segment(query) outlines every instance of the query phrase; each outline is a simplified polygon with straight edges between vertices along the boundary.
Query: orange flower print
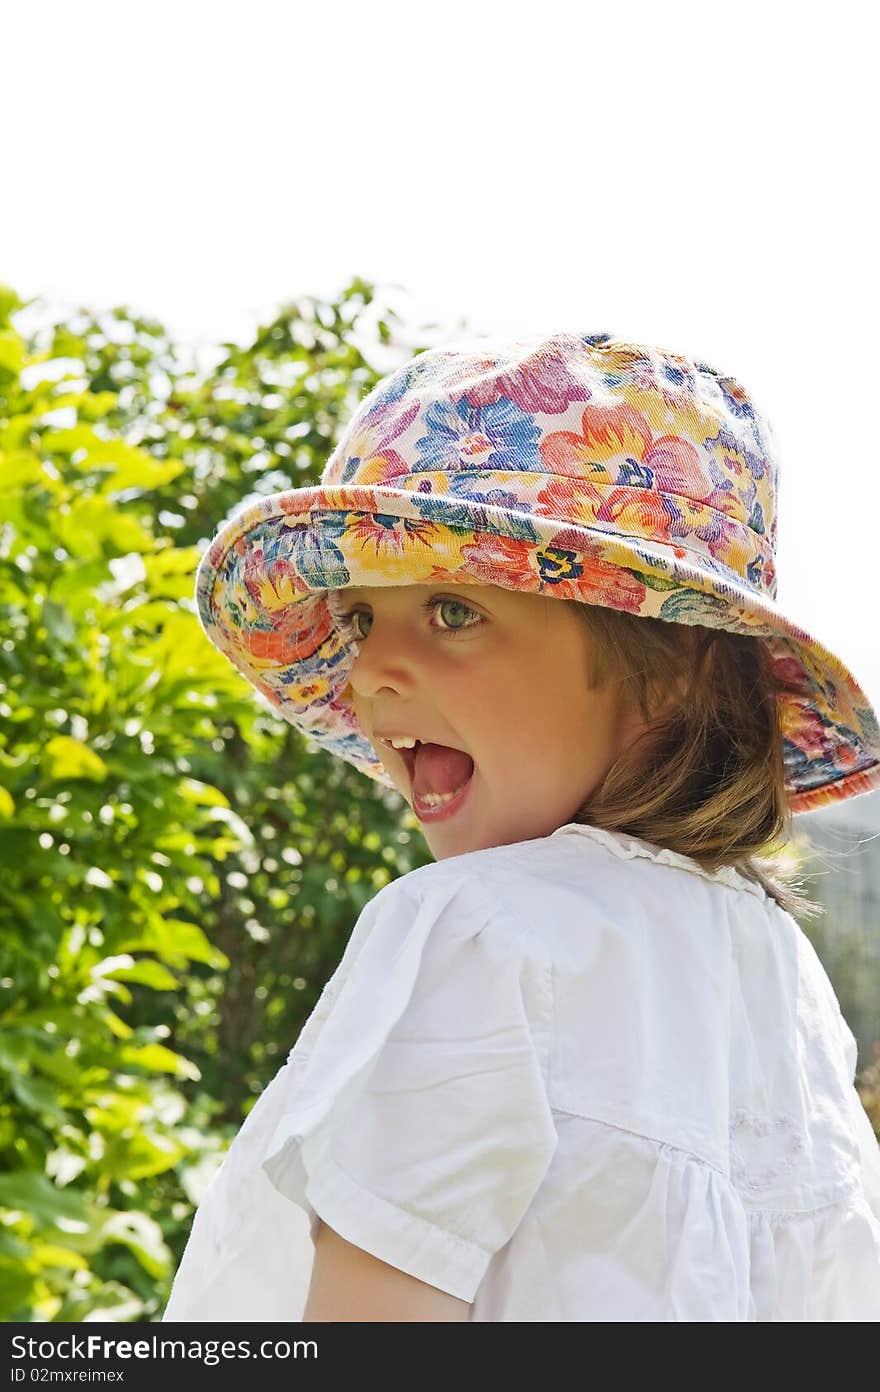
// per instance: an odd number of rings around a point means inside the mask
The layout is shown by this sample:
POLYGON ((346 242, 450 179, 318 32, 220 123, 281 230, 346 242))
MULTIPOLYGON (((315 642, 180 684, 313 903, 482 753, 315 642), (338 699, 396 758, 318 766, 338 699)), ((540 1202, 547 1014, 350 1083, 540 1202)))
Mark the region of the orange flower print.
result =
POLYGON ((635 577, 628 569, 607 563, 598 557, 581 553, 580 558, 580 575, 567 586, 565 597, 588 603, 600 604, 635 614, 641 612, 646 596, 646 584, 635 577))
POLYGON ((645 418, 626 404, 621 403, 613 407, 586 405, 582 415, 582 432, 578 434, 568 431, 550 432, 540 443, 540 454, 549 473, 571 476, 581 480, 595 477, 597 481, 616 482, 620 465, 629 457, 639 461, 651 446, 651 433, 645 418))
POLYGON ((635 579, 629 571, 606 563, 579 550, 558 545, 558 537, 551 546, 540 543, 529 551, 530 570, 524 573, 522 547, 515 540, 494 534, 476 533, 473 542, 461 548, 464 568, 477 582, 552 594, 555 598, 588 599, 613 605, 638 613, 645 599, 645 585, 635 579))
POLYGON ((713 486, 694 446, 687 440, 668 434, 655 437, 644 414, 623 402, 612 407, 590 404, 583 409, 581 434, 565 431, 549 433, 541 443, 541 453, 549 472, 591 482, 624 485, 670 493, 703 502, 711 495, 713 486))
POLYGON ((673 506, 666 506, 662 497, 624 488, 591 488, 589 484, 580 485, 569 479, 555 479, 539 492, 535 509, 540 515, 559 518, 570 517, 572 525, 588 527, 600 526, 644 539, 665 540, 674 517, 673 506))
POLYGON ((289 664, 310 657, 314 651, 317 633, 306 625, 300 630, 289 623, 269 629, 257 629, 245 630, 241 635, 241 646, 254 660, 261 662, 289 664))

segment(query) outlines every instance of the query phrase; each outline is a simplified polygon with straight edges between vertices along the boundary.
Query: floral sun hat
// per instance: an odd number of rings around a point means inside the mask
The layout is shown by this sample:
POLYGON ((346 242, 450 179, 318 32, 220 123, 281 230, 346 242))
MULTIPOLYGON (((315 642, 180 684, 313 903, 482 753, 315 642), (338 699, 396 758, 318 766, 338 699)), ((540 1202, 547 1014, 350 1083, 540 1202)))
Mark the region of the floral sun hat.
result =
POLYGON ((196 608, 206 636, 283 717, 322 747, 389 789, 395 787, 350 706, 348 680, 358 643, 333 622, 327 593, 351 586, 480 583, 616 608, 627 613, 763 637, 784 690, 779 699, 788 802, 796 813, 880 788, 880 727, 868 697, 844 663, 776 605, 777 466, 772 430, 739 382, 707 365, 658 347, 560 331, 550 337, 470 339, 426 349, 385 377, 360 402, 315 486, 278 492, 243 507, 222 525, 201 559, 196 578, 196 608))

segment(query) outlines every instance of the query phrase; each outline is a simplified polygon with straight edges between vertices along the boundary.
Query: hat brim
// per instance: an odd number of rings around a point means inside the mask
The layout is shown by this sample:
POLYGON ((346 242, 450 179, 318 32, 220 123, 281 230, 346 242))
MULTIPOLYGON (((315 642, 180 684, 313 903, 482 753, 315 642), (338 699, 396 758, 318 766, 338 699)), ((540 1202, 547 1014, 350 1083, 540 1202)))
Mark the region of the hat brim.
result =
POLYGON ((473 500, 375 486, 339 485, 288 490, 248 504, 221 527, 199 563, 195 584, 198 617, 206 635, 279 714, 322 747, 388 789, 395 787, 345 696, 355 651, 332 622, 326 592, 347 587, 449 583, 485 584, 611 607, 636 615, 727 630, 767 639, 781 684, 780 709, 787 796, 792 813, 806 811, 880 788, 880 726, 869 699, 850 669, 812 634, 780 610, 775 601, 749 588, 738 574, 712 556, 707 544, 648 541, 473 500))

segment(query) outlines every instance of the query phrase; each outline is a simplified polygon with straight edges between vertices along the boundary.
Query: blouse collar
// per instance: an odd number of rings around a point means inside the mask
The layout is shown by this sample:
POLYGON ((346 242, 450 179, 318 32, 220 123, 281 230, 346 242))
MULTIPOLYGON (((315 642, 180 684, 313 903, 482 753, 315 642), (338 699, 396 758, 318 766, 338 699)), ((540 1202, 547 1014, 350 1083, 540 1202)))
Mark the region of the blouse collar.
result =
POLYGON ((604 846, 614 854, 623 859, 639 857, 650 859, 658 863, 674 866, 712 882, 719 882, 736 889, 744 890, 762 898, 768 897, 763 887, 732 866, 723 866, 713 873, 688 856, 654 844, 623 831, 613 831, 590 825, 572 822, 565 824, 554 831, 551 836, 567 834, 582 835, 604 846))

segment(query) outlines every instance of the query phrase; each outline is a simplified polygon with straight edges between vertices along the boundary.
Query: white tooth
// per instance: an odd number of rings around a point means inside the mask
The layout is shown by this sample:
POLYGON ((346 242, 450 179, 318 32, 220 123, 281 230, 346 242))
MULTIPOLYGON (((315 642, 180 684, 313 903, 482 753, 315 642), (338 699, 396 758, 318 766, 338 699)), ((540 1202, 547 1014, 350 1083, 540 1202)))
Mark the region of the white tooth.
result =
POLYGON ((438 806, 449 802, 455 798, 466 785, 462 784, 457 788, 446 794, 436 794, 428 792, 419 795, 419 800, 424 804, 430 806, 438 806))

